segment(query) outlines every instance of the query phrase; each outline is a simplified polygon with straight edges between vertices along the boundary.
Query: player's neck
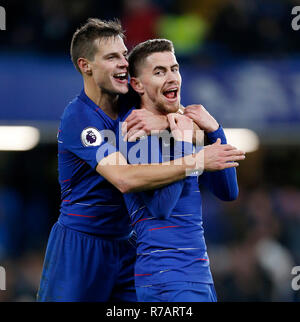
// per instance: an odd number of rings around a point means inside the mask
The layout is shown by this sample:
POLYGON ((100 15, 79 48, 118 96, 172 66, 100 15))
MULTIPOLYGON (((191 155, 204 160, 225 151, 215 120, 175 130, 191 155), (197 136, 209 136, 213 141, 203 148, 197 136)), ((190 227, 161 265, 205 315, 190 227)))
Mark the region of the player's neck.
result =
POLYGON ((141 109, 144 108, 149 111, 152 112, 152 113, 157 115, 161 115, 161 112, 156 108, 152 102, 148 101, 147 101, 142 98, 141 100, 140 107, 141 109))
POLYGON ((117 119, 119 111, 117 102, 118 100, 118 95, 113 95, 109 93, 104 93, 101 90, 98 86, 94 86, 85 82, 84 85, 85 94, 106 114, 112 119, 117 119))

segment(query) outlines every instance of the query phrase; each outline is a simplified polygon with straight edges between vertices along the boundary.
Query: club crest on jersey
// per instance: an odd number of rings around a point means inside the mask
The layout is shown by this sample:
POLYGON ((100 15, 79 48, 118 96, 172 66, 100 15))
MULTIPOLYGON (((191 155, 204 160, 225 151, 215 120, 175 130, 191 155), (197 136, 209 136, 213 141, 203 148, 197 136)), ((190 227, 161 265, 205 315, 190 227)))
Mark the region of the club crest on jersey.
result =
POLYGON ((84 146, 98 146, 101 144, 102 140, 101 134, 100 133, 96 128, 90 127, 84 129, 81 134, 81 140, 84 146))

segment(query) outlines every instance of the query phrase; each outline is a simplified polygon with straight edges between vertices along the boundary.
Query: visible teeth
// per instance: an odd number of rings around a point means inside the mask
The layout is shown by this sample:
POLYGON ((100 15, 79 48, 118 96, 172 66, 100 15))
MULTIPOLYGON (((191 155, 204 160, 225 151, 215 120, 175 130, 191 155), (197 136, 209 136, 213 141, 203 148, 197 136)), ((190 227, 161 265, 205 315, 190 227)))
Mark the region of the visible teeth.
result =
POLYGON ((177 91, 177 88, 173 88, 175 89, 171 89, 164 91, 167 92, 177 91))
POLYGON ((126 73, 119 73, 121 74, 117 74, 114 76, 121 77, 125 77, 126 75, 126 73))

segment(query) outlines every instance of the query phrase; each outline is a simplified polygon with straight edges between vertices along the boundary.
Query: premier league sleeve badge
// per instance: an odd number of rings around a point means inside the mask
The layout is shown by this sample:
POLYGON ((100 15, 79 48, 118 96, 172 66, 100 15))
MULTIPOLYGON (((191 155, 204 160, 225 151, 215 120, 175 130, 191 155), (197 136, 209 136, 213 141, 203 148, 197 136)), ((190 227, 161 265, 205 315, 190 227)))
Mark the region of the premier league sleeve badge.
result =
POLYGON ((83 130, 81 134, 81 140, 83 145, 87 147, 90 146, 99 146, 102 142, 102 138, 101 134, 98 129, 97 129, 93 127, 88 127, 83 130))

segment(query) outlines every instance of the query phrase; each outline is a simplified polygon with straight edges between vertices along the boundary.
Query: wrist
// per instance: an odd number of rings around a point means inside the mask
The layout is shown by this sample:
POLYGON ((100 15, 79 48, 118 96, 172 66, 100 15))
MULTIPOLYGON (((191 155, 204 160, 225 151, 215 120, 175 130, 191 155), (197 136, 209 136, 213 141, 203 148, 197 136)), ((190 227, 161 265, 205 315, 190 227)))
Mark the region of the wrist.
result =
POLYGON ((203 173, 204 169, 204 152, 203 150, 195 154, 191 154, 184 157, 183 157, 186 176, 196 175, 200 175, 203 173))
POLYGON ((213 132, 207 133, 206 134, 208 141, 209 144, 212 144, 216 142, 219 137, 221 139, 221 144, 226 144, 227 142, 225 134, 223 129, 221 125, 219 125, 219 128, 213 132))
POLYGON ((205 130, 206 133, 211 133, 217 131, 219 128, 219 124, 218 122, 214 122, 214 123, 208 126, 205 130))

